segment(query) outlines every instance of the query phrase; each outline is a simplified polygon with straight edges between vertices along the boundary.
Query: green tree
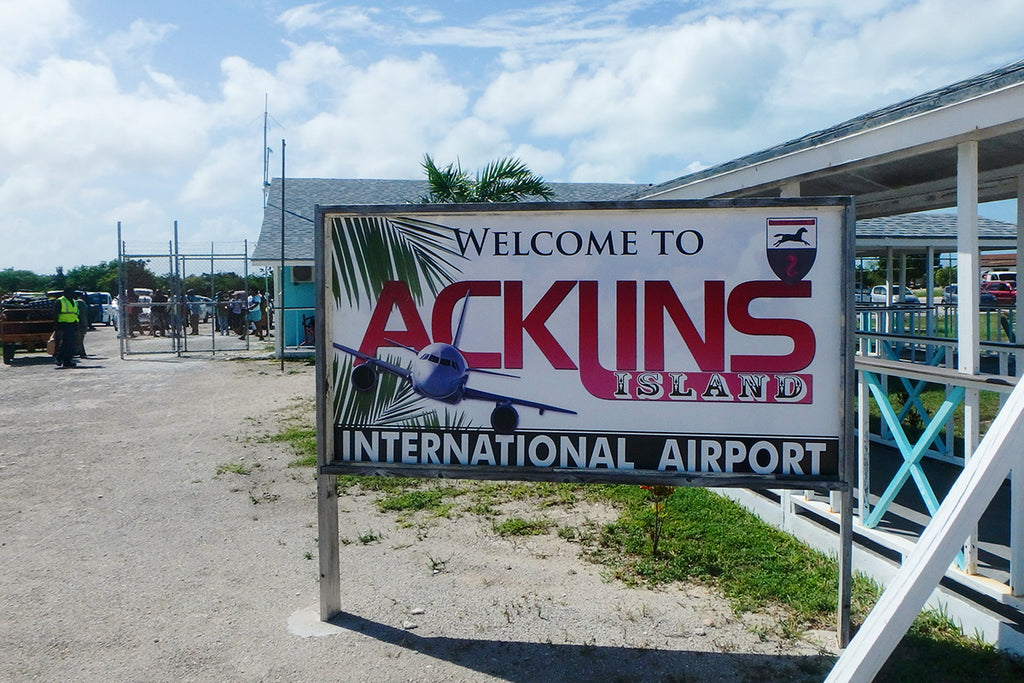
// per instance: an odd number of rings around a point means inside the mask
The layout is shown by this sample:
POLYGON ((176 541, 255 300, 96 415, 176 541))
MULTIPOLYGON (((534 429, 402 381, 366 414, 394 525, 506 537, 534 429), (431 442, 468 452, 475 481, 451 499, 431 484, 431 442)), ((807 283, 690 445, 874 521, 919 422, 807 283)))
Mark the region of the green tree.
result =
POLYGON ((515 158, 502 158, 488 164, 473 179, 457 162, 440 169, 429 154, 425 154, 422 164, 430 187, 430 192, 421 199, 422 203, 474 203, 517 202, 530 197, 538 197, 547 201, 554 196, 553 190, 544 182, 543 178, 531 172, 523 162, 515 158))
POLYGON ((952 284, 956 284, 957 280, 957 270, 955 266, 951 267, 945 267, 938 269, 935 273, 935 284, 940 287, 944 287, 952 284))
POLYGON ((52 277, 48 275, 38 275, 31 271, 25 270, 15 270, 11 268, 0 270, 0 295, 16 291, 44 291, 49 288, 52 277))
POLYGON ((73 268, 66 273, 66 281, 67 285, 82 291, 91 291, 106 292, 113 295, 117 295, 117 261, 104 261, 97 265, 89 266, 83 265, 73 268))

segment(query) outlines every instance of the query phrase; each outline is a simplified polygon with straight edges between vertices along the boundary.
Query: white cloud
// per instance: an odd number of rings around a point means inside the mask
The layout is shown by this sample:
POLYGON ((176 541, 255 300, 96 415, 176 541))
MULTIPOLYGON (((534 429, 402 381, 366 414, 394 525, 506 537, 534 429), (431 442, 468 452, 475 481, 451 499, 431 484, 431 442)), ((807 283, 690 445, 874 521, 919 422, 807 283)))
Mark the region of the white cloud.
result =
POLYGON ((300 175, 336 177, 407 177, 416 170, 423 153, 452 126, 458 122, 466 107, 467 96, 463 89, 448 80, 438 60, 434 56, 425 55, 416 60, 384 59, 364 69, 350 70, 335 84, 333 100, 319 102, 321 111, 296 127, 291 127, 288 142, 290 147, 294 144, 301 160, 300 175))
POLYGON ((322 23, 322 16, 321 7, 325 4, 321 2, 301 5, 287 10, 280 15, 277 20, 280 23, 290 32, 317 26, 322 23))
POLYGON ((165 38, 177 29, 173 24, 150 22, 138 19, 132 22, 127 30, 115 33, 104 41, 101 48, 96 51, 97 56, 102 59, 125 59, 140 53, 147 57, 152 47, 164 41, 165 38))
POLYGON ((313 28, 352 31, 357 32, 375 32, 378 28, 371 15, 378 13, 378 9, 355 6, 349 6, 325 9, 324 2, 304 5, 287 10, 278 17, 278 21, 290 32, 313 28))
POLYGON ((188 181, 179 194, 180 201, 187 208, 198 208, 202 210, 225 208, 244 200, 246 196, 256 197, 261 179, 261 168, 262 160, 259 154, 259 147, 252 145, 251 141, 237 138, 210 150, 202 156, 188 181))
POLYGON ((73 34, 81 22, 78 16, 72 9, 68 0, 35 0, 28 2, 21 0, 0 0, 0 45, 4 46, 0 52, 0 64, 19 65, 49 52, 64 39, 73 34))

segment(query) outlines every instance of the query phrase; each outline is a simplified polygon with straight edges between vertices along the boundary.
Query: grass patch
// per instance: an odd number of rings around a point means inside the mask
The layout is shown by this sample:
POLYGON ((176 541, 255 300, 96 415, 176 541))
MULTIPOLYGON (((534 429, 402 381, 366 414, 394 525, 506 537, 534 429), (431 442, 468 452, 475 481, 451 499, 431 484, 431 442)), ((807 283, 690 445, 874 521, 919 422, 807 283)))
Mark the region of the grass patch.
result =
POLYGON ((311 427, 288 427, 279 433, 268 438, 265 442, 288 443, 291 447, 298 458, 289 465, 295 467, 313 467, 316 463, 316 429, 311 427))
MULTIPOLYGON (((833 620, 838 586, 838 573, 835 561, 810 549, 789 535, 768 525, 733 502, 704 489, 688 488, 677 489, 666 501, 664 525, 657 556, 653 555, 649 529, 651 512, 648 493, 634 486, 620 486, 608 493, 624 507, 618 520, 604 526, 596 540, 586 551, 591 558, 611 567, 615 576, 628 583, 655 584, 695 579, 718 587, 730 601, 737 612, 761 609, 769 604, 784 604, 808 624, 823 627, 833 620)), ((873 602, 873 588, 869 582, 856 582, 854 600, 864 605, 873 602)))
POLYGON ((227 463, 216 466, 215 473, 219 475, 227 473, 243 475, 247 475, 251 474, 251 468, 240 463, 227 463))
POLYGON ((513 517, 501 522, 497 522, 493 524, 493 529, 498 535, 503 537, 516 536, 521 536, 544 535, 554 524, 548 520, 538 519, 529 520, 518 517, 513 517))
POLYGON ((454 505, 451 500, 461 495, 462 491, 454 486, 445 486, 436 488, 426 489, 398 490, 390 491, 377 500, 377 507, 382 511, 429 511, 435 516, 448 516, 454 505))

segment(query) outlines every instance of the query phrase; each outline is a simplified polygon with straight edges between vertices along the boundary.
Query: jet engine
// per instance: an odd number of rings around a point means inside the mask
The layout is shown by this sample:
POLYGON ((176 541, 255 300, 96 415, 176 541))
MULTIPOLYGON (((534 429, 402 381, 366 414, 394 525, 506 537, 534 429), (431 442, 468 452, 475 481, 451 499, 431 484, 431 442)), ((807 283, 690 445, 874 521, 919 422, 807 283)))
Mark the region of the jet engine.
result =
POLYGON ((504 434, 509 434, 513 433, 518 425, 519 414, 511 404, 499 404, 492 411, 490 420, 493 428, 497 433, 504 434))
POLYGON ((351 384, 356 391, 363 392, 367 392, 371 391, 376 387, 378 379, 378 372, 372 363, 364 363, 354 367, 351 374, 351 384))

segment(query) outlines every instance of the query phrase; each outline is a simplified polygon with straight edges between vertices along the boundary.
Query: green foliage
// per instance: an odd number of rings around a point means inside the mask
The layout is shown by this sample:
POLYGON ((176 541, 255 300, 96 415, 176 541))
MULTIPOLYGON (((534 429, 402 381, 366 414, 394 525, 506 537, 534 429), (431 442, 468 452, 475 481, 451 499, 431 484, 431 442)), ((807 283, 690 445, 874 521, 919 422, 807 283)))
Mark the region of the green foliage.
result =
POLYGON ((956 284, 957 280, 957 267, 944 267, 935 271, 934 277, 936 286, 940 287, 944 287, 952 284, 956 284))
POLYGON ((429 194, 421 198, 422 203, 490 203, 517 202, 534 196, 549 201, 555 194, 540 176, 533 174, 523 162, 515 158, 502 158, 490 163, 473 178, 456 163, 440 169, 428 153, 422 163, 430 188, 429 194))
POLYGON ((0 270, 0 295, 16 291, 30 291, 34 292, 45 291, 51 288, 52 280, 51 276, 38 275, 30 271, 9 269, 0 270))
POLYGON ((444 486, 435 488, 392 492, 379 499, 376 504, 381 511, 417 511, 428 510, 433 512, 435 516, 447 516, 453 505, 450 500, 462 494, 461 490, 452 486, 444 486))
MULTIPOLYGON (((66 285, 82 291, 107 292, 113 296, 117 296, 117 273, 118 265, 116 260, 100 262, 100 264, 91 266, 83 265, 73 268, 66 273, 66 285)), ((144 262, 141 267, 144 271, 144 262)))
POLYGON ((624 580, 651 583, 697 579, 716 584, 740 611, 756 609, 770 602, 782 601, 807 621, 818 621, 834 609, 837 586, 837 570, 833 561, 808 549, 790 536, 769 526, 734 503, 705 490, 685 488, 676 490, 665 502, 666 510, 658 557, 652 557, 649 528, 650 504, 642 491, 630 501, 619 520, 606 526, 599 541, 611 558, 625 551, 632 559, 618 565, 614 573, 624 580))
POLYGON ((216 467, 215 471, 217 475, 228 473, 243 475, 247 475, 251 474, 251 468, 241 463, 226 463, 216 467))
POLYGON ((334 255, 334 267, 331 274, 333 291, 337 303, 346 296, 349 305, 358 305, 364 300, 371 304, 377 299, 385 284, 394 281, 401 281, 406 284, 415 300, 421 302, 426 291, 436 294, 440 289, 454 281, 459 269, 453 262, 463 256, 453 248, 455 244, 452 230, 444 226, 412 218, 394 219, 370 216, 334 219, 331 232, 334 255))
POLYGON ((316 428, 302 427, 289 427, 266 440, 270 442, 282 442, 290 444, 298 457, 296 461, 292 462, 290 466, 313 467, 316 463, 316 428))
POLYGON ((517 536, 541 535, 547 533, 553 524, 551 521, 542 519, 527 520, 519 517, 513 517, 503 522, 493 524, 494 532, 503 537, 517 536))

